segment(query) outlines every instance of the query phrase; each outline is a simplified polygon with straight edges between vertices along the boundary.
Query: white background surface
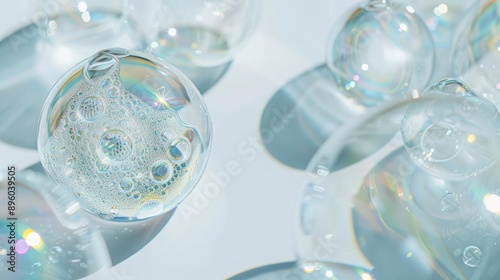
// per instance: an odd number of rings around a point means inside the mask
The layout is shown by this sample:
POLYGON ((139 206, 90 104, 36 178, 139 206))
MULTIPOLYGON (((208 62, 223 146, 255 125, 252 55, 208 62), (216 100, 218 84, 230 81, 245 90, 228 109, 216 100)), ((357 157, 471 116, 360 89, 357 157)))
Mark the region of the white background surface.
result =
MULTIPOLYGON (((268 101, 281 86, 304 71, 324 62, 326 44, 329 31, 335 21, 352 3, 333 0, 263 0, 262 16, 255 37, 237 54, 232 66, 223 78, 204 96, 212 118, 214 129, 211 157, 205 174, 197 188, 181 205, 172 219, 157 237, 139 252, 114 268, 116 279, 222 279, 246 270, 268 264, 294 260, 293 229, 296 218, 294 214, 299 191, 305 178, 303 172, 289 168, 276 161, 259 145, 252 146, 251 142, 260 138, 258 130, 261 116, 268 101), (205 199, 203 194, 211 191, 216 177, 225 171, 229 162, 239 164, 238 174, 230 176, 229 183, 211 198, 205 199)), ((3 1, 0 11, 0 36, 4 37, 29 22, 34 9, 31 0, 17 1, 3 1)), ((0 167, 2 171, 7 164, 15 164, 19 167, 27 167, 38 160, 37 152, 18 148, 0 142, 0 167)))

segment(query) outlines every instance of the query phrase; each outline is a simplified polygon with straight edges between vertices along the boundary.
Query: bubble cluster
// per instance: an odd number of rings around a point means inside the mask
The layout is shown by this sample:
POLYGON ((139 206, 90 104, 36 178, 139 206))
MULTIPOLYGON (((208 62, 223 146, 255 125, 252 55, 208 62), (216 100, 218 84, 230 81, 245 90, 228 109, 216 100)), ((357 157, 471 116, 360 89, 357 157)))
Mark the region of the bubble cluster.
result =
POLYGON ((190 187, 191 179, 196 172, 202 148, 197 130, 183 123, 177 112, 164 100, 159 100, 163 107, 159 109, 144 101, 126 89, 120 78, 119 64, 109 64, 107 73, 100 75, 93 73, 92 79, 85 79, 74 96, 69 100, 58 124, 42 150, 42 162, 50 175, 58 182, 68 187, 79 200, 83 208, 106 219, 125 220, 144 219, 160 213, 172 203, 185 189, 190 187))
POLYGON ((449 98, 439 99, 425 103, 421 103, 410 106, 401 123, 401 131, 405 147, 414 162, 425 171, 432 175, 445 180, 460 180, 473 177, 491 167, 497 160, 499 152, 497 148, 500 143, 500 120, 498 111, 492 103, 474 94, 466 85, 459 81, 451 79, 444 79, 421 94, 427 97, 449 96, 449 98))

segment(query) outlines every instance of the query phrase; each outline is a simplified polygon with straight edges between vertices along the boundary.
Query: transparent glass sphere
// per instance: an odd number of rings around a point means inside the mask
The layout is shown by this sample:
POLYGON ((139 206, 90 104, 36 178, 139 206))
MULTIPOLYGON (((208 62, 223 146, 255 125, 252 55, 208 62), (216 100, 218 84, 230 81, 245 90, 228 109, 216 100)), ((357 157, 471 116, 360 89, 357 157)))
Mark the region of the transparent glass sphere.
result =
POLYGON ((23 171, 15 170, 16 184, 9 184, 7 180, 0 182, 0 190, 3 194, 0 200, 0 206, 6 210, 12 205, 7 199, 8 191, 15 195, 13 215, 8 211, 1 211, 0 218, 0 279, 78 279, 89 276, 93 279, 109 279, 108 269, 111 265, 106 245, 100 233, 90 222, 85 214, 79 209, 78 204, 68 192, 43 175, 32 171, 23 171), (15 190, 8 188, 15 185, 15 190))
POLYGON ((84 1, 78 0, 63 0, 51 1, 37 0, 38 10, 34 18, 36 24, 44 35, 54 41, 66 44, 90 44, 105 40, 116 33, 122 31, 125 19, 125 6, 127 2, 122 0, 112 0, 106 1, 88 0, 84 1))
POLYGON ((476 6, 470 10, 468 16, 464 18, 462 26, 455 39, 454 48, 452 55, 453 61, 453 68, 455 76, 460 77, 479 92, 498 106, 499 102, 500 84, 500 24, 497 19, 500 12, 500 1, 488 1, 479 1, 476 6))
POLYGON ((196 185, 206 165, 211 141, 211 123, 203 99, 194 85, 177 69, 147 54, 116 48, 101 51, 73 67, 53 87, 44 105, 39 128, 38 148, 43 166, 55 181, 67 187, 84 209, 105 219, 124 221, 143 219, 164 213, 176 207, 196 185))
POLYGON ((144 27, 147 38, 143 49, 177 66, 214 67, 230 61, 234 53, 241 48, 253 33, 257 24, 260 13, 261 0, 214 0, 210 1, 200 0, 183 1, 173 0, 163 0, 158 2, 159 6, 154 11, 152 7, 144 6, 142 2, 137 4, 132 13, 139 25, 144 27), (144 23, 144 13, 150 18, 144 23))
POLYGON ((409 12, 397 4, 390 3, 384 0, 371 0, 345 15, 344 19, 339 20, 332 30, 327 48, 327 64, 333 74, 337 87, 338 92, 352 104, 363 107, 370 107, 392 99, 401 99, 404 93, 419 90, 426 86, 433 73, 435 55, 432 37, 424 22, 415 14, 409 12))
POLYGON ((301 279, 376 279, 393 280, 476 279, 489 280, 498 279, 500 272, 497 261, 500 256, 500 166, 497 160, 500 147, 500 124, 496 108, 487 100, 471 95, 449 94, 431 94, 423 97, 386 105, 331 136, 322 146, 310 162, 308 182, 303 192, 297 230, 297 249, 301 279), (413 151, 415 147, 419 149, 417 154, 413 151))

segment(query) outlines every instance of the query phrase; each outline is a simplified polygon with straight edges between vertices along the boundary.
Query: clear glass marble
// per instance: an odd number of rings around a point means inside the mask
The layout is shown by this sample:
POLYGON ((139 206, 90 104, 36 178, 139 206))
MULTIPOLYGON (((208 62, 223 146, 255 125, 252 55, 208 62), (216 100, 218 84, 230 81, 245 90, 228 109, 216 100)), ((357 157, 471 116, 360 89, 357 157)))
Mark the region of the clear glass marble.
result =
POLYGON ((337 85, 336 92, 350 104, 361 109, 373 106, 389 100, 402 98, 404 93, 419 90, 425 87, 432 76, 435 61, 433 39, 425 23, 415 14, 408 11, 399 5, 385 0, 371 0, 355 8, 336 23, 331 32, 329 43, 327 47, 327 64, 333 75, 337 85))
MULTIPOLYGON (((91 223, 86 214, 80 209, 75 199, 62 187, 57 185, 44 175, 30 170, 21 172, 16 170, 15 210, 13 216, 6 211, 0 211, 0 279, 80 279, 88 276, 92 279, 109 279, 108 269, 111 265, 106 245, 101 235, 95 226, 91 223)), ((10 205, 5 194, 0 199, 0 205, 4 210, 10 205)), ((4 181, 0 183, 0 192, 8 194, 8 182, 4 181)))
POLYGON ((256 27, 260 12, 260 0, 217 0, 213 1, 197 0, 188 1, 168 0, 162 0, 157 3, 137 1, 131 12, 133 17, 144 30, 147 37, 144 47, 147 51, 179 67, 184 66, 213 67, 229 62, 236 51, 241 48, 253 33, 256 27))
MULTIPOLYGON (((421 97, 384 106, 347 126, 340 132, 332 134, 315 155, 308 168, 309 177, 302 196, 297 227, 298 270, 293 273, 300 279, 383 279, 388 280, 411 279, 420 280, 443 279, 475 279, 490 280, 497 279, 500 271, 496 261, 500 255, 500 186, 498 155, 500 147, 500 128, 499 113, 491 102, 470 92, 463 94, 437 85, 421 97)), ((456 83, 448 88, 459 88, 456 83)))
POLYGON ((43 166, 55 181, 67 187, 84 209, 105 219, 127 221, 144 219, 164 213, 176 207, 196 185, 206 165, 210 148, 212 127, 203 99, 194 85, 176 68, 150 55, 116 48, 101 51, 73 67, 58 81, 49 94, 43 108, 39 129, 38 146, 43 166))

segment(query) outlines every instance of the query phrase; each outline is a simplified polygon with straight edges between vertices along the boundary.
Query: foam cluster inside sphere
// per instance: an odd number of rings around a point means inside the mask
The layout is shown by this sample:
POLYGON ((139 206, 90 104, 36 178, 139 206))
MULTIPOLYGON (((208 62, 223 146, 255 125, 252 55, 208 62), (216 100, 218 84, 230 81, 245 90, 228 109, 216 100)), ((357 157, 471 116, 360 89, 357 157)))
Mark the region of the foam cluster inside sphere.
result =
POLYGON ((203 100, 194 85, 177 69, 145 54, 119 49, 112 49, 99 52, 71 69, 54 87, 44 105, 39 133, 38 146, 43 166, 55 181, 67 187, 76 198, 84 209, 105 219, 128 221, 152 217, 169 211, 182 201, 197 183, 206 163, 210 141, 211 125, 203 100))

